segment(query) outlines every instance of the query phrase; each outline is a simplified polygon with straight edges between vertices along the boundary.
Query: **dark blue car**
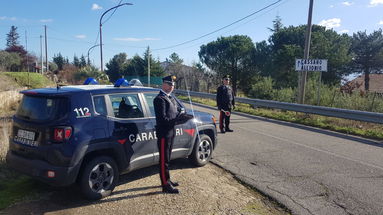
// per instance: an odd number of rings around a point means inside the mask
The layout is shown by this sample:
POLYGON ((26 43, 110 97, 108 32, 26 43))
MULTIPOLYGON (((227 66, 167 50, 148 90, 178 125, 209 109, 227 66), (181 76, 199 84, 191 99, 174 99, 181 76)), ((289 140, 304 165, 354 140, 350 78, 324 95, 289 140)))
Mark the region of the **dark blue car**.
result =
MULTIPOLYGON (((119 175, 136 169, 158 164, 159 156, 155 128, 156 122, 153 104, 153 100, 158 93, 159 89, 138 86, 118 87, 111 85, 78 85, 53 88, 34 89, 22 91, 23 97, 14 118, 9 150, 7 154, 7 163, 14 169, 50 184, 58 186, 66 186, 78 182, 85 197, 92 199, 99 199, 109 195, 117 184, 119 175)), ((215 119, 210 113, 195 112, 195 118, 183 124, 176 126, 176 135, 171 159, 188 157, 195 165, 202 166, 209 162, 217 142, 215 119)), ((177 100, 181 110, 185 110, 183 104, 177 100)))

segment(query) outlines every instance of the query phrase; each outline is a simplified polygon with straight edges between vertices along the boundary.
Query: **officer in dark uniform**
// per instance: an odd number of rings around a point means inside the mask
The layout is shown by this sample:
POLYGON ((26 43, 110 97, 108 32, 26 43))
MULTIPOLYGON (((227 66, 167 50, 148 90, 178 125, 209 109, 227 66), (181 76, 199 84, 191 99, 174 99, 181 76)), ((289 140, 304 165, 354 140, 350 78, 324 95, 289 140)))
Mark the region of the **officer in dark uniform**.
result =
POLYGON ((229 132, 233 132, 233 130, 229 128, 231 112, 232 110, 235 106, 234 93, 232 89, 229 84, 230 84, 230 79, 228 75, 227 75, 222 78, 222 80, 223 84, 217 88, 217 92, 216 99, 219 112, 220 110, 219 121, 219 126, 221 133, 229 132))
POLYGON ((162 89, 156 97, 153 102, 155 111, 156 119, 156 130, 157 142, 159 150, 160 157, 159 161, 160 167, 160 176, 162 188, 162 191, 166 193, 179 193, 179 190, 173 187, 178 186, 178 182, 173 182, 170 180, 169 169, 169 165, 175 134, 175 125, 184 123, 190 119, 194 117, 188 114, 182 113, 173 95, 170 95, 174 89, 175 82, 176 76, 167 76, 162 79, 163 80, 162 89))

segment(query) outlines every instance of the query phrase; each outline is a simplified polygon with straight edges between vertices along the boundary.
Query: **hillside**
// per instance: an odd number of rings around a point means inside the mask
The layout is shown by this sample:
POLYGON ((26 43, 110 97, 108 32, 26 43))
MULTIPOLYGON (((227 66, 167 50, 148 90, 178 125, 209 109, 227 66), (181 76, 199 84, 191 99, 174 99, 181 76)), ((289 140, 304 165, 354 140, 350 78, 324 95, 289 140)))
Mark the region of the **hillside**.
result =
POLYGON ((21 87, 17 84, 17 83, 15 79, 5 75, 4 73, 0 72, 0 92, 2 92, 11 90, 15 90, 19 88, 21 87))

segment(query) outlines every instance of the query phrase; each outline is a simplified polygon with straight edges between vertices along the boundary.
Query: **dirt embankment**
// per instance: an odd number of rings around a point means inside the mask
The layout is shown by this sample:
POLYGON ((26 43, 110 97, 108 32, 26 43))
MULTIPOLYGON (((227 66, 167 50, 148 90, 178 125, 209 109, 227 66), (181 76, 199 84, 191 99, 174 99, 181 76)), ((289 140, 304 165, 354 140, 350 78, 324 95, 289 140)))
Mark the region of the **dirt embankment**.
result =
POLYGON ((136 171, 120 177, 121 183, 110 197, 94 202, 90 202, 82 199, 78 194, 77 188, 55 189, 47 187, 48 192, 40 195, 39 199, 26 201, 19 203, 0 212, 0 214, 110 214, 182 214, 274 214, 287 214, 287 213, 265 198, 252 190, 244 186, 234 179, 231 174, 212 164, 206 166, 201 168, 194 168, 185 160, 177 160, 171 171, 171 177, 180 183, 180 194, 162 194, 159 184, 158 168, 155 166, 136 171))

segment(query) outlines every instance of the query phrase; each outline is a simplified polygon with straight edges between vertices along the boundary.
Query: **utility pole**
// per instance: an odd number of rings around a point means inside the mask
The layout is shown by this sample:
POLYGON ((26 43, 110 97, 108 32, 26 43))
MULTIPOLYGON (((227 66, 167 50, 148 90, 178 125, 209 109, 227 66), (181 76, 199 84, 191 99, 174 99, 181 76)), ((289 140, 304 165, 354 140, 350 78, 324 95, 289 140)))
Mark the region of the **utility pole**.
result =
POLYGON ((45 53, 46 67, 46 72, 48 72, 49 68, 48 60, 47 47, 47 29, 46 25, 44 25, 45 31, 45 53))
POLYGON ((150 50, 149 45, 147 51, 147 55, 148 67, 147 65, 148 69, 148 87, 150 87, 150 53, 149 48, 150 50))
POLYGON ((25 37, 26 51, 27 55, 26 53, 27 66, 26 64, 27 68, 28 78, 28 88, 30 85, 30 78, 29 74, 30 76, 29 71, 29 67, 28 54, 28 50, 27 46, 28 48, 27 43, 27 32, 25 29, 25 37))
POLYGON ((90 63, 89 54, 92 49, 98 46, 100 46, 100 44, 97 44, 93 46, 88 49, 87 56, 87 60, 88 60, 87 64, 90 65, 90 63))
POLYGON ((101 72, 104 72, 103 67, 103 57, 102 44, 103 46, 102 39, 102 19, 105 14, 114 9, 116 9, 121 6, 128 5, 134 5, 130 3, 123 3, 109 9, 102 14, 99 21, 99 25, 100 39, 100 50, 101 66, 101 72))
POLYGON ((42 35, 40 35, 40 60, 41 68, 40 73, 43 74, 43 52, 42 39, 42 35))
POLYGON ((26 58, 27 62, 27 71, 29 74, 29 60, 28 57, 29 59, 28 54, 27 37, 27 32, 25 29, 25 36, 26 50, 27 54, 26 58))
MULTIPOLYGON (((308 59, 309 57, 310 43, 311 39, 312 21, 312 20, 313 0, 310 0, 309 10, 308 17, 307 28, 305 38, 305 44, 304 55, 304 59, 308 59)), ((299 73, 300 75, 299 88, 298 103, 303 104, 304 104, 305 91, 305 87, 307 76, 307 71, 303 71, 299 73)))

